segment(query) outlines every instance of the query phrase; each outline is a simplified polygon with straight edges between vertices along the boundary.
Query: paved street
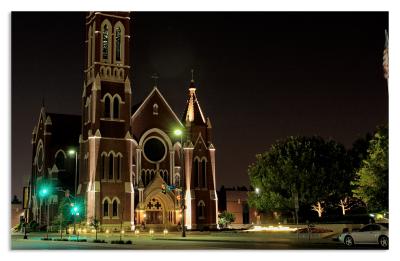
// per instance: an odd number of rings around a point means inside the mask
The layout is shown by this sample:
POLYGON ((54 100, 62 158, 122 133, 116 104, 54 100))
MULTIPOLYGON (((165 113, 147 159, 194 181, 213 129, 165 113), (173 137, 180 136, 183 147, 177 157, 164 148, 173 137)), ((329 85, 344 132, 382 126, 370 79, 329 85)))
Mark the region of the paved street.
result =
MULTIPOLYGON (((136 236, 132 234, 124 235, 123 240, 132 240, 133 245, 126 245, 110 244, 110 240, 119 240, 119 235, 112 235, 100 234, 98 239, 104 239, 109 243, 92 243, 93 239, 93 235, 80 236, 86 238, 88 242, 45 241, 40 239, 45 234, 31 234, 28 240, 24 240, 22 235, 12 235, 11 249, 15 250, 28 249, 68 249, 72 250, 81 249, 109 249, 130 250, 137 249, 178 250, 180 249, 185 250, 220 249, 284 249, 349 249, 341 243, 333 241, 331 237, 320 239, 314 238, 310 240, 302 234, 303 238, 297 239, 297 235, 290 233, 227 233, 219 232, 211 233, 206 232, 202 233, 188 233, 187 237, 183 238, 177 233, 171 233, 164 237, 162 234, 156 234, 152 237, 147 234, 136 236)), ((350 249, 378 249, 380 247, 371 246, 359 246, 350 249)), ((58 238, 57 234, 51 234, 50 237, 58 238)))

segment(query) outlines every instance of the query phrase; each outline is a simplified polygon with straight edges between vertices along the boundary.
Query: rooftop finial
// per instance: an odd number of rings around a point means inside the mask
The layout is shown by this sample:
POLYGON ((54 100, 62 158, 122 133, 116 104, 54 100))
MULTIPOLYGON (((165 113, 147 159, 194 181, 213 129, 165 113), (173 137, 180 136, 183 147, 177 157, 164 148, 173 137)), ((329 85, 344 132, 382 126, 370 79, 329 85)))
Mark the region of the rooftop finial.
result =
POLYGON ((194 82, 194 69, 191 69, 191 71, 192 77, 191 82, 194 82))
POLYGON ((157 73, 152 73, 154 74, 150 77, 153 79, 154 79, 154 87, 157 87, 159 77, 157 73))
POLYGON ((43 95, 42 98, 42 107, 45 107, 45 100, 43 95))

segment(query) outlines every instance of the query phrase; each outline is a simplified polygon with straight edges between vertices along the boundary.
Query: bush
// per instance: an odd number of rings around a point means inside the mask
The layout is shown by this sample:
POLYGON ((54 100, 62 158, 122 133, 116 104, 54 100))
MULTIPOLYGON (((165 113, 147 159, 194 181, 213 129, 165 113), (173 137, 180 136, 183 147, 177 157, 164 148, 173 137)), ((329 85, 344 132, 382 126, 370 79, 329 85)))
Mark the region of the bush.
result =
POLYGON ((41 240, 50 241, 53 239, 51 238, 43 237, 45 238, 41 238, 41 240))
POLYGON ((122 244, 126 243, 122 240, 115 240, 111 241, 111 244, 122 244))
POLYGON ((125 241, 121 240, 115 240, 111 241, 111 244, 132 244, 132 241, 130 240, 125 241))
POLYGON ((54 238, 53 241, 70 241, 66 238, 61 238, 63 239, 59 238, 54 238))
POLYGON ((235 221, 235 216, 234 214, 227 211, 225 211, 219 215, 218 218, 218 223, 220 226, 220 228, 225 228, 230 224, 235 221))
POLYGON ((104 240, 100 240, 98 238, 97 240, 93 240, 93 243, 108 243, 104 240))

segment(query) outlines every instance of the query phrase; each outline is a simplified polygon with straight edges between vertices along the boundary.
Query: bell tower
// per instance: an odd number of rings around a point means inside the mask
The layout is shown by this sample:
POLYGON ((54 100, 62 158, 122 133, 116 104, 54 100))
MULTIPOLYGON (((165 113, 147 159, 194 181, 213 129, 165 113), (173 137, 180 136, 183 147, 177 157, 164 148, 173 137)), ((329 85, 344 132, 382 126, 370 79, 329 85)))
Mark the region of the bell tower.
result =
POLYGON ((99 219, 103 229, 108 227, 112 228, 120 224, 122 219, 125 228, 134 226, 133 208, 134 190, 133 192, 131 167, 132 163, 131 150, 132 142, 130 126, 131 98, 131 89, 129 77, 130 68, 129 57, 130 33, 130 12, 90 12, 86 15, 85 46, 85 64, 83 89, 81 102, 82 110, 82 131, 80 137, 80 171, 81 175, 78 187, 77 194, 85 198, 86 206, 86 216, 88 221, 93 218, 99 219))

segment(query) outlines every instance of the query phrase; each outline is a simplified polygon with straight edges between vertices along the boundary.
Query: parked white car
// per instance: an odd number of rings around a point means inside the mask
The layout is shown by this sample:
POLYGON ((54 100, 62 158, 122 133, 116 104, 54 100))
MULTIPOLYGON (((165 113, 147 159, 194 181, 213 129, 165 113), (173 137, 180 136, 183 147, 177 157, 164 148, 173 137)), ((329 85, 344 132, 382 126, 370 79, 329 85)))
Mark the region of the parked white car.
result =
POLYGON ((345 232, 338 237, 339 241, 350 247, 356 244, 378 244, 384 248, 388 248, 389 244, 389 233, 388 224, 369 224, 362 227, 359 231, 345 232))

